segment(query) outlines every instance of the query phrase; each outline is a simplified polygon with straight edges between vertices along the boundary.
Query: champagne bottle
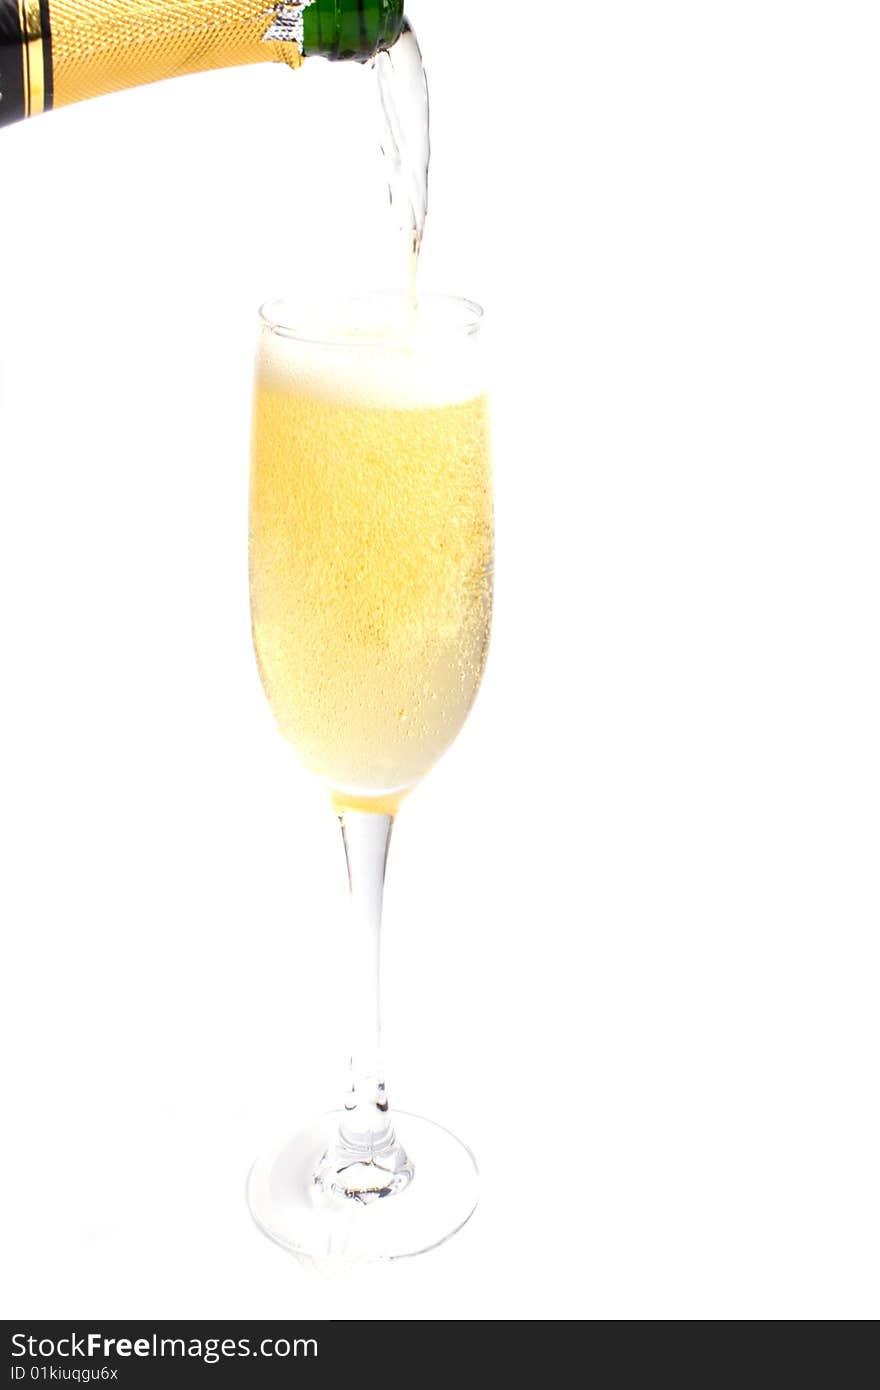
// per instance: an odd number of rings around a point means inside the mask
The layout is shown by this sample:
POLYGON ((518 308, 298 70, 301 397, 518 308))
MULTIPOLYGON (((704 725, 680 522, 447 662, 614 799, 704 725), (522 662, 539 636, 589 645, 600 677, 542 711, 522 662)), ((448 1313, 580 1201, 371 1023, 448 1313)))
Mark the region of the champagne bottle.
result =
POLYGON ((394 43, 403 25, 403 0, 294 0, 290 3, 274 3, 270 0, 0 0, 0 127, 50 109, 114 91, 188 73, 264 61, 283 61, 295 69, 309 55, 365 61, 394 43))

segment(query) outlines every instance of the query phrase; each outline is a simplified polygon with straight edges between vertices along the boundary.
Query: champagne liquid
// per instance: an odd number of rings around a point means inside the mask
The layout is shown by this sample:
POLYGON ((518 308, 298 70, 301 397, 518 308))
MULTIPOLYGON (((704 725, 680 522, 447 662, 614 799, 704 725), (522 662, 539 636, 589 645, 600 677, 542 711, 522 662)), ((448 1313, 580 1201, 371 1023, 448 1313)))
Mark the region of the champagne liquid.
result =
POLYGON ((332 790, 337 806, 392 811, 456 738, 482 678, 489 637, 493 545, 487 399, 459 382, 444 396, 436 363, 419 370, 418 353, 290 343, 268 334, 274 341, 258 360, 251 488, 250 564, 254 643, 264 688, 281 732, 332 790), (314 360, 333 353, 332 378, 314 360))
POLYGON ((376 55, 374 66, 383 117, 384 135, 381 146, 388 178, 390 203, 400 230, 406 260, 408 288, 412 318, 417 315, 417 282, 418 260, 427 216, 430 149, 429 99, 427 81, 418 41, 409 21, 405 19, 400 36, 391 48, 376 55))
POLYGON ((407 21, 395 45, 374 60, 384 126, 382 150, 407 273, 409 318, 390 325, 388 345, 358 343, 358 324, 344 321, 330 346, 264 332, 257 368, 251 488, 250 568, 254 641, 261 678, 280 731, 332 790, 337 807, 394 812, 404 794, 424 776, 458 734, 479 687, 489 643, 493 546, 487 401, 466 346, 427 349, 422 338, 415 280, 426 217, 430 149, 427 83, 418 42, 407 21))

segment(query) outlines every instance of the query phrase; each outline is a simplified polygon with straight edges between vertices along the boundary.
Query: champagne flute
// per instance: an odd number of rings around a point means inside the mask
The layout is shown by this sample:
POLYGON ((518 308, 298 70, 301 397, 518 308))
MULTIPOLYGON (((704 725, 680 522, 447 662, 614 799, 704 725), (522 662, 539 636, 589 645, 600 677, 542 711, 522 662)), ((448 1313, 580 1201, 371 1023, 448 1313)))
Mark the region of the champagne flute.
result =
POLYGON ((257 353, 250 507, 250 578, 254 645, 262 683, 280 731, 327 788, 342 826, 352 906, 343 956, 349 979, 350 1077, 344 1107, 304 1126, 251 1170, 247 1194, 254 1218, 267 1235, 300 1255, 351 1259, 392 1258, 424 1251, 446 1240, 468 1220, 477 1201, 477 1169, 469 1150, 445 1129, 421 1118, 391 1111, 380 1053, 379 948, 384 876, 392 827, 401 802, 455 739, 476 696, 486 660, 492 603, 493 537, 488 408, 478 305, 448 296, 423 296, 416 314, 404 293, 355 296, 315 305, 274 302, 261 310, 257 353))

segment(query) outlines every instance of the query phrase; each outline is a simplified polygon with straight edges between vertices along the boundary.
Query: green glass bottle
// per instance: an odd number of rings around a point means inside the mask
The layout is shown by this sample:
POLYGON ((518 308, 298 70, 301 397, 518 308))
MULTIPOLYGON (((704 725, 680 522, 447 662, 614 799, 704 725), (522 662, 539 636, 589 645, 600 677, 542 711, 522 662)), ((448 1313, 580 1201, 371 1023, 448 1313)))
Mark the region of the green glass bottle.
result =
POLYGON ((403 0, 316 0, 303 10, 304 55, 319 55, 334 59, 365 61, 377 52, 392 46, 401 32, 403 21, 403 0))
POLYGON ((58 107, 126 88, 194 72, 264 61, 281 61, 295 68, 310 55, 365 61, 394 43, 403 26, 403 0, 292 0, 288 3, 269 3, 263 0, 95 0, 0 0, 0 126, 58 107))

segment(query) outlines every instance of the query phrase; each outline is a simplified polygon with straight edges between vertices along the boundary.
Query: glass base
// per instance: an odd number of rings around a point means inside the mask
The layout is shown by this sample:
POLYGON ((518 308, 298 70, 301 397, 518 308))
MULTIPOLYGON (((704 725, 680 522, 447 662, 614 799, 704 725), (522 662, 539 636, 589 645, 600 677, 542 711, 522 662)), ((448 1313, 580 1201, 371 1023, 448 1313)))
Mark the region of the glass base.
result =
POLYGON ((468 1221, 478 1201, 478 1172, 472 1153, 450 1132, 422 1118, 395 1111, 394 1128, 413 1165, 413 1177, 401 1191, 390 1190, 378 1200, 366 1202, 325 1190, 316 1179, 324 1157, 336 1142, 344 1112, 332 1112, 313 1121, 275 1151, 257 1160, 248 1179, 248 1202, 255 1221, 268 1237, 294 1253, 315 1260, 361 1261, 399 1258, 424 1252, 446 1241, 468 1221))

